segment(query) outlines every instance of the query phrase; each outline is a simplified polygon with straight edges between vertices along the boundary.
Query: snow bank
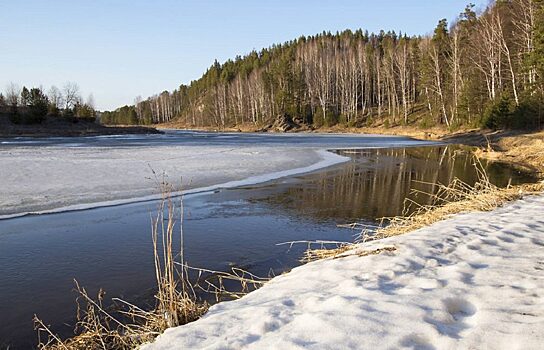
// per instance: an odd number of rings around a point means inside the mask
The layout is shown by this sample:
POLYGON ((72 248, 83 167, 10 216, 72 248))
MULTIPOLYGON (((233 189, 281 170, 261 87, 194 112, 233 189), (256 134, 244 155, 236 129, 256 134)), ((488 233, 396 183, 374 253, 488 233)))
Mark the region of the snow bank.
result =
POLYGON ((491 212, 462 214, 406 235, 367 244, 358 249, 370 249, 388 246, 397 247, 396 251, 363 257, 353 256, 307 264, 274 279, 262 288, 236 301, 217 304, 201 319, 185 326, 169 329, 153 343, 142 347, 146 350, 173 349, 381 349, 407 348, 416 349, 542 349, 544 339, 544 195, 527 198, 491 212))
POLYGON ((179 188, 183 177, 183 188, 192 193, 220 187, 233 187, 311 171, 346 161, 347 158, 322 150, 304 149, 294 149, 252 146, 227 147, 223 146, 193 146, 175 146, 111 148, 97 147, 17 147, 0 152, 0 219, 18 216, 28 213, 46 213, 128 203, 157 198, 158 187, 152 171, 167 174, 169 181, 179 188))

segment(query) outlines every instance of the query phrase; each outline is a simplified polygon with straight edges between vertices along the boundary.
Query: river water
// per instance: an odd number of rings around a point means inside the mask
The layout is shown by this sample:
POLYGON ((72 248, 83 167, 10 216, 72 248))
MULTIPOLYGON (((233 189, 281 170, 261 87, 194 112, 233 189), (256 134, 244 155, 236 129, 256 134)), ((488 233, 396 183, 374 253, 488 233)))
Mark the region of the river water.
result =
MULTIPOLYGON (((432 183, 449 183, 455 176, 471 184, 478 180, 473 157, 460 146, 444 145, 417 147, 397 147, 417 143, 403 138, 376 137, 364 140, 336 135, 323 139, 318 136, 298 135, 277 136, 189 133, 182 137, 178 134, 70 139, 21 139, 3 140, 5 146, 38 147, 62 143, 80 147, 96 145, 111 147, 178 142, 245 143, 282 144, 286 142, 316 147, 322 144, 331 149, 338 148, 338 154, 350 157, 350 161, 311 173, 273 180, 266 183, 220 190, 184 198, 185 259, 192 266, 224 271, 235 265, 262 277, 284 272, 300 264, 298 260, 307 246, 303 244, 290 247, 278 243, 302 240, 353 241, 357 232, 337 225, 356 221, 374 225, 379 218, 400 215, 403 211, 406 196, 422 204, 430 202, 429 196, 414 193, 414 189, 429 193, 436 190, 432 183), (374 148, 393 145, 397 148, 374 148), (365 150, 350 147, 371 147, 365 150)), ((45 215, 28 216, 0 221, 0 347, 10 345, 15 349, 32 347, 37 343, 31 320, 35 313, 63 336, 69 335, 74 325, 75 305, 74 278, 92 294, 100 288, 106 290, 108 297, 119 297, 145 307, 153 304, 154 269, 149 217, 157 211, 157 202, 144 202, 117 206, 45 215)), ((531 177, 505 165, 483 162, 492 183, 502 186, 512 183, 534 181, 531 177)))

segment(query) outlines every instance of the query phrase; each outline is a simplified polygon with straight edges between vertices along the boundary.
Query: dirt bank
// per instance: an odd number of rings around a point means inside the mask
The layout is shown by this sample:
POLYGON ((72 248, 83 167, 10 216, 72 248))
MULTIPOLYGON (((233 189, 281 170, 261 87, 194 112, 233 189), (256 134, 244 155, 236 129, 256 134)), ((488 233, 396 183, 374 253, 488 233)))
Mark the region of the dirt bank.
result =
POLYGON ((123 134, 141 134, 162 133, 156 129, 151 127, 133 126, 121 126, 109 127, 101 125, 97 123, 87 121, 79 120, 75 118, 68 119, 60 117, 49 117, 41 123, 37 124, 15 124, 11 122, 7 116, 0 115, 0 137, 19 137, 23 136, 40 137, 55 136, 59 137, 82 136, 108 135, 123 134))

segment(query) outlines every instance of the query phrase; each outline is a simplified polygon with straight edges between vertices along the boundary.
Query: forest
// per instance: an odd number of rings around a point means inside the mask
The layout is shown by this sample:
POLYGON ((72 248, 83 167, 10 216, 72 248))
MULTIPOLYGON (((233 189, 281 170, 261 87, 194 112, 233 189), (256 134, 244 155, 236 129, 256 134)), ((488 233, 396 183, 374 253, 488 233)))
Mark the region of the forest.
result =
POLYGON ((470 3, 451 25, 443 18, 429 35, 409 36, 391 31, 370 34, 362 30, 335 33, 325 32, 314 36, 302 37, 220 63, 215 61, 201 78, 170 92, 166 91, 146 99, 136 98, 134 105, 103 113, 102 122, 112 124, 153 124, 173 121, 187 127, 202 127, 211 126, 221 128, 247 124, 266 125, 279 116, 285 116, 315 127, 336 125, 355 126, 375 126, 416 125, 424 128, 440 126, 452 129, 463 127, 510 128, 541 128, 543 124, 544 70, 544 0, 497 0, 480 12, 470 3))
POLYGON ((92 94, 84 101, 79 91, 79 86, 75 83, 67 81, 61 89, 53 85, 46 93, 42 87, 33 87, 29 89, 25 86, 21 87, 14 83, 9 83, 4 92, 0 94, 0 114, 8 117, 14 124, 30 124, 41 123, 47 117, 61 117, 68 119, 94 121, 96 116, 94 101, 92 94))

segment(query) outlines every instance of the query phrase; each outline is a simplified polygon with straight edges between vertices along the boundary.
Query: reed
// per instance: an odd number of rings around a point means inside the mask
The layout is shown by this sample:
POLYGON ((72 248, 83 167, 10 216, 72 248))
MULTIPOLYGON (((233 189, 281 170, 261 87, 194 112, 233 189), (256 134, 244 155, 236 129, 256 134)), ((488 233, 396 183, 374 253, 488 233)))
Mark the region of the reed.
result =
POLYGON ((192 267, 187 264, 184 258, 184 240, 183 223, 184 213, 183 196, 174 197, 172 193, 178 193, 163 175, 159 177, 153 172, 162 195, 158 205, 156 215, 151 217, 151 234, 157 291, 155 295, 156 305, 153 310, 147 311, 133 304, 118 298, 111 298, 117 308, 111 310, 103 305, 105 292, 101 289, 94 300, 75 280, 78 310, 74 337, 64 340, 54 333, 48 325, 35 315, 34 322, 38 335, 38 349, 49 350, 133 349, 144 343, 151 342, 167 328, 179 326, 197 320, 206 312, 209 306, 206 302, 199 301, 196 291, 213 294, 217 301, 227 299, 236 299, 261 286, 267 282, 269 278, 260 278, 240 268, 233 268, 228 272, 224 272, 192 267), (234 292, 225 287, 226 280, 241 285, 234 292), (194 282, 190 282, 189 274, 190 270, 197 275, 194 282), (175 240, 179 233, 179 253, 176 253, 175 240))
POLYGON ((376 239, 399 235, 422 228, 460 213, 479 211, 490 211, 508 202, 522 198, 527 195, 540 194, 544 189, 544 181, 532 184, 525 184, 500 188, 491 183, 479 160, 475 159, 474 165, 478 174, 478 180, 474 185, 470 185, 456 178, 450 184, 436 184, 437 192, 433 194, 424 193, 432 198, 432 203, 428 205, 420 205, 412 201, 407 201, 408 206, 416 206, 416 210, 407 215, 390 218, 384 218, 381 222, 387 222, 387 225, 381 225, 376 231, 372 238, 376 239))
POLYGON ((162 196, 159 202, 156 216, 152 218, 151 232, 156 280, 156 305, 153 310, 147 311, 119 298, 112 299, 120 309, 110 310, 103 306, 105 292, 100 290, 95 300, 91 298, 86 290, 75 281, 78 298, 77 320, 74 337, 64 341, 52 331, 49 326, 36 316, 34 318, 35 328, 38 333, 38 349, 132 349, 143 343, 150 342, 167 328, 181 325, 194 321, 207 311, 208 304, 198 301, 193 287, 189 282, 186 268, 179 268, 185 266, 183 252, 183 197, 179 196, 179 205, 176 205, 172 186, 163 179, 159 183, 162 196), (176 230, 179 226, 180 253, 176 255, 176 250, 174 246, 176 230))

